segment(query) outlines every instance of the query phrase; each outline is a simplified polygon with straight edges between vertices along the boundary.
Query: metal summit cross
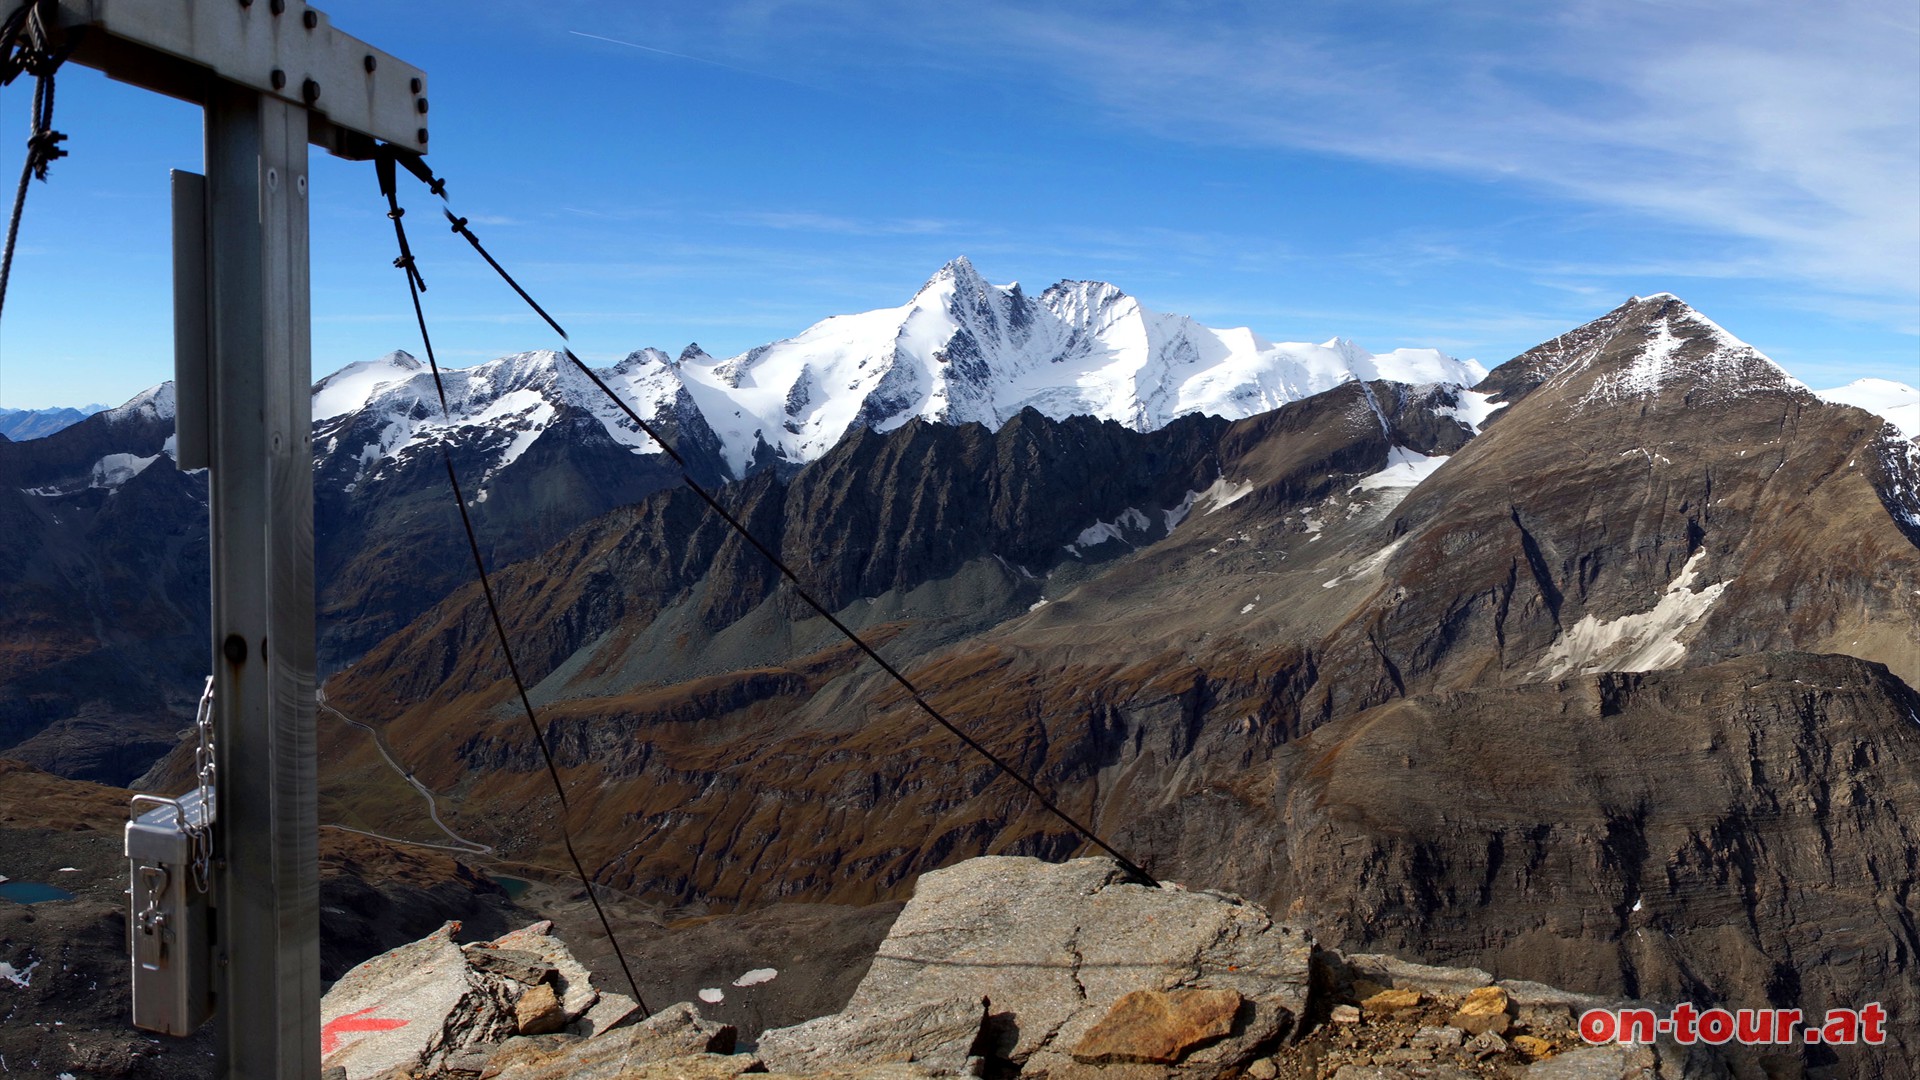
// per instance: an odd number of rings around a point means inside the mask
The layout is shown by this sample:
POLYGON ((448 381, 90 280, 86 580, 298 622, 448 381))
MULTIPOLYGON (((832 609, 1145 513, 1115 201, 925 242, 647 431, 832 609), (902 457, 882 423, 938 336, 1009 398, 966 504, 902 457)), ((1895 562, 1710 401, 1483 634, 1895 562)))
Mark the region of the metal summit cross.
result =
MULTIPOLYGON (((210 964, 211 1001, 164 1002, 190 1028, 211 1009, 219 1016, 219 1074, 232 1080, 318 1080, 321 1042, 318 938, 313 526, 308 198, 308 143, 350 160, 373 157, 377 141, 422 154, 427 145, 425 73, 332 28, 327 16, 297 0, 39 0, 36 31, 77 43, 70 59, 125 82, 204 106, 206 175, 174 173, 177 457, 180 468, 210 467, 214 705, 219 813, 212 840, 212 925, 165 926, 176 964, 210 964)), ((147 867, 156 896, 168 873, 147 867)))

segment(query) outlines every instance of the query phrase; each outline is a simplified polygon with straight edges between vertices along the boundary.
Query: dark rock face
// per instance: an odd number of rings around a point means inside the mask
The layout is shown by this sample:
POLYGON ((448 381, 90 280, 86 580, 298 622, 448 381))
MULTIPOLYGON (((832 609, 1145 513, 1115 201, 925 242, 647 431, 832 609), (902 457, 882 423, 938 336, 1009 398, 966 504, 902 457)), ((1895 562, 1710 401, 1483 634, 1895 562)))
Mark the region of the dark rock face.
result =
MULTIPOLYGON (((378 440, 379 417, 354 412, 316 427, 315 515, 320 667, 324 674, 350 662, 451 591, 473 580, 472 560, 439 447, 415 448, 366 475, 357 448, 378 440), (324 447, 336 441, 341 450, 327 454, 324 447)), ((531 556, 586 520, 681 482, 679 471, 660 454, 636 455, 612 439, 596 418, 560 404, 553 421, 516 460, 492 473, 488 468, 514 433, 480 427, 465 428, 450 439, 448 451, 463 486, 482 553, 491 568, 531 556)), ((705 439, 683 439, 695 474, 712 483, 722 474, 716 441, 708 430, 705 439)), ((662 424, 670 439, 679 439, 680 429, 671 420, 662 424)))
POLYGON ((1920 565, 1906 517, 1920 499, 1899 496, 1911 458, 1891 451, 1877 417, 1821 403, 1768 365, 1721 343, 1712 324, 1696 322, 1677 300, 1632 303, 1574 334, 1583 349, 1523 355, 1490 376, 1483 389, 1532 388, 1399 505, 1388 520, 1382 580, 1324 646, 1327 664, 1347 671, 1346 681, 1326 688, 1325 716, 1366 707, 1418 689, 1529 682, 1572 672, 1671 665, 1683 654, 1697 662, 1783 649, 1847 652, 1885 662, 1908 681, 1920 681, 1920 656, 1908 627, 1920 622, 1920 565), (1656 332, 1672 340, 1663 381, 1622 398, 1622 382, 1651 379, 1643 359, 1656 332))
MULTIPOLYGON (((721 501, 756 537, 776 538, 782 559, 806 569, 809 586, 831 610, 886 591, 903 591, 952 574, 971 561, 997 556, 1033 576, 1080 557, 1065 550, 1087 525, 1144 507, 1143 521, 1181 503, 1188 492, 1208 485, 1216 471, 1214 443, 1226 423, 1194 416, 1147 435, 1085 417, 1056 422, 1028 410, 995 434, 975 424, 952 427, 915 420, 886 436, 860 431, 788 481, 766 472, 724 491, 721 501)), ((651 621, 673 604, 692 603, 697 625, 710 634, 735 623, 775 595, 779 575, 761 555, 714 517, 691 490, 675 489, 604 517, 540 556, 501 573, 495 587, 508 608, 543 613, 516 626, 516 657, 528 679, 542 679, 577 651, 625 621, 651 621)), ((450 697, 497 681, 490 656, 492 632, 460 599, 429 612, 425 623, 389 640, 358 664, 345 692, 377 680, 405 694, 450 697), (434 642, 430 660, 417 652, 423 635, 434 642)), ((785 598, 786 610, 802 609, 797 599, 785 598)))
POLYGON ((205 676, 207 639, 208 542, 204 475, 180 474, 163 455, 117 486, 97 486, 94 464, 113 453, 143 459, 160 455, 172 423, 138 411, 128 415, 98 414, 44 439, 0 445, 0 628, 0 742, 11 756, 78 778, 125 784, 171 747, 191 718, 196 688, 205 676))
MULTIPOLYGON (((1658 1000, 1801 1009, 1820 1017, 1829 1008, 1880 1000, 1895 1016, 1920 1016, 1914 965, 1920 942, 1911 913, 1920 836, 1909 811, 1920 795, 1920 696, 1881 666, 1845 657, 1780 652, 1681 671, 1597 674, 1555 683, 1410 698, 1325 726, 1282 757, 1282 859, 1260 894, 1296 901, 1329 941, 1481 967, 1503 978, 1527 978, 1658 1000)), ((1919 1053, 1908 1026, 1899 1050, 1847 1050, 1851 1076, 1888 1076, 1891 1058, 1919 1053)))
POLYGON ((461 862, 446 856, 339 830, 322 831, 320 894, 321 921, 321 979, 330 983, 364 960, 419 938, 451 919, 460 923, 459 941, 494 938, 526 920, 498 884, 461 862))

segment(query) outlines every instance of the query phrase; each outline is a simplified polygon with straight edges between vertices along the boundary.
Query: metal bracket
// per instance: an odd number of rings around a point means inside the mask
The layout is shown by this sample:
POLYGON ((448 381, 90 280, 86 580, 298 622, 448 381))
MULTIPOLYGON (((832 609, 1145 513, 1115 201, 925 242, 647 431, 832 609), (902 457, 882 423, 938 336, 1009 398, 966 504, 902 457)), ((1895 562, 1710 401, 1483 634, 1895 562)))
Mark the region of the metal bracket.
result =
POLYGON ((378 139, 423 154, 428 148, 426 73, 332 27, 328 15, 298 0, 58 0, 59 22, 65 28, 91 27, 72 56, 72 61, 103 70, 112 78, 205 105, 213 82, 239 85, 309 110, 309 140, 339 156, 366 160, 378 139))
POLYGON ((175 460, 182 471, 209 467, 211 442, 209 373, 211 344, 206 183, 203 175, 182 170, 171 171, 176 413, 175 460))

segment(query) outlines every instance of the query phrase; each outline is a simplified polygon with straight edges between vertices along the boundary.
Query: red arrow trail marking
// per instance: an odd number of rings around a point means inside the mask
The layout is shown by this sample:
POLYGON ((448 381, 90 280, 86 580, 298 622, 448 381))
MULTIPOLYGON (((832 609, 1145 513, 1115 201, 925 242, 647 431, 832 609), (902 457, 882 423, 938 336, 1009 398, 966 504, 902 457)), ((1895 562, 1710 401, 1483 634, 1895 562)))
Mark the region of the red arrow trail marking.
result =
POLYGON ((406 1026, 411 1022, 404 1019, 388 1019, 367 1017, 379 1006, 375 1006, 339 1017, 325 1025, 322 1030, 322 1057, 332 1054, 339 1047, 342 1034, 387 1031, 406 1026))

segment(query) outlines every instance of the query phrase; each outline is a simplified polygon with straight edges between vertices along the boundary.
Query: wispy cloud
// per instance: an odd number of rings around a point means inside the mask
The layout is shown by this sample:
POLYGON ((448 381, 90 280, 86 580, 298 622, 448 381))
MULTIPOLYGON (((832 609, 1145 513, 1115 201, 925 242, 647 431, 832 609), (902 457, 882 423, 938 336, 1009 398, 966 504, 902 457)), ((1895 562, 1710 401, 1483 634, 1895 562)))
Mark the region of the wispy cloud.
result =
MULTIPOLYGON (((1920 32, 1910 3, 1866 0, 1815 5, 1732 0, 1659 5, 1628 0, 1587 0, 1548 16, 1495 17, 1512 6, 1468 2, 1426 12, 1422 39, 1377 40, 1316 5, 1288 5, 1272 15, 1210 20, 1191 9, 1155 18, 1122 4, 1119 17, 1072 6, 1042 15, 1001 5, 979 16, 1000 48, 1027 63, 1046 65, 1114 120, 1179 138, 1301 148, 1409 167, 1524 184, 1753 244, 1757 252, 1739 271, 1800 280, 1820 289, 1911 296, 1920 291, 1920 169, 1920 32)), ((1368 5, 1377 13, 1407 13, 1404 5, 1368 5)))
MULTIPOLYGON (((684 57, 742 71, 776 57, 841 83, 881 87, 940 70, 975 83, 1043 84, 1104 122, 1188 142, 1297 149, 1520 188, 1568 199, 1568 213, 1610 212, 1614 231, 1656 227, 1673 235, 1675 273, 1795 284, 1824 296, 1855 296, 1912 311, 1920 284, 1920 11, 1907 0, 1581 0, 1531 7, 1493 1, 1250 4, 1197 1, 1069 0, 1047 6, 984 0, 960 8, 898 0, 733 0, 701 19, 642 19, 668 42, 710 41, 730 63, 684 57)), ((763 226, 857 233, 861 222, 767 214, 763 226)))

